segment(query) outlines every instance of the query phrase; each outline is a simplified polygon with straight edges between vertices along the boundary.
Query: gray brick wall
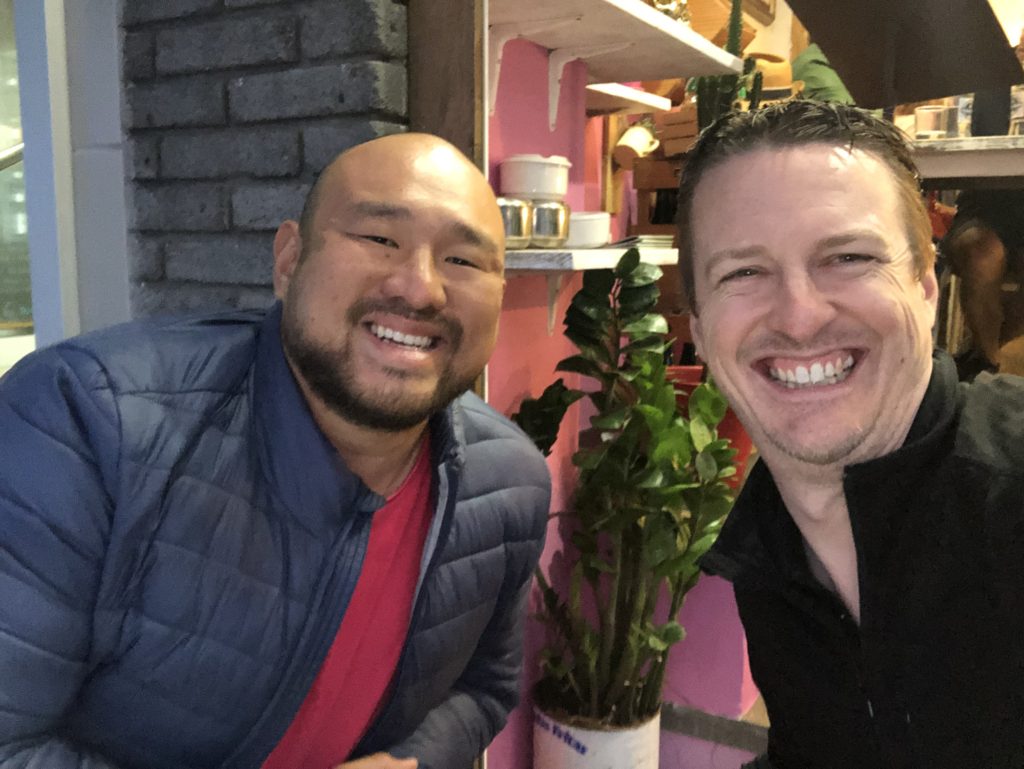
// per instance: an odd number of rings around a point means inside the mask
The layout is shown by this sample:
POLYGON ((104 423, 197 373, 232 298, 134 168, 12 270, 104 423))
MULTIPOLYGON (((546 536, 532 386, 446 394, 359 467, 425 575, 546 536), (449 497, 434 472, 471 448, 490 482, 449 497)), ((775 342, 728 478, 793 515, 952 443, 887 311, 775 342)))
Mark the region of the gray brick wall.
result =
POLYGON ((123 63, 128 144, 132 310, 136 316, 265 305, 271 301, 272 238, 281 220, 298 216, 306 193, 321 168, 337 153, 361 141, 406 129, 406 0, 123 0, 123 63))

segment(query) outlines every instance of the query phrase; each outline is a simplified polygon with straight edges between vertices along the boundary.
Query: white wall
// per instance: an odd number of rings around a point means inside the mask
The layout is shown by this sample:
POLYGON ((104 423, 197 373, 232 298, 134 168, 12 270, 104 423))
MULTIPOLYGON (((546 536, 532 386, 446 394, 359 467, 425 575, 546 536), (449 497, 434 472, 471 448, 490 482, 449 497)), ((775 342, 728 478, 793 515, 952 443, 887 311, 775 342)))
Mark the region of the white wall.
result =
POLYGON ((82 332, 128 320, 130 316, 125 167, 121 113, 121 50, 117 0, 69 0, 66 5, 68 79, 74 191, 74 204, 80 322, 82 332))
POLYGON ((34 321, 38 343, 43 346, 70 335, 129 319, 126 207, 120 100, 120 51, 117 0, 14 0, 25 161, 26 202, 34 321))

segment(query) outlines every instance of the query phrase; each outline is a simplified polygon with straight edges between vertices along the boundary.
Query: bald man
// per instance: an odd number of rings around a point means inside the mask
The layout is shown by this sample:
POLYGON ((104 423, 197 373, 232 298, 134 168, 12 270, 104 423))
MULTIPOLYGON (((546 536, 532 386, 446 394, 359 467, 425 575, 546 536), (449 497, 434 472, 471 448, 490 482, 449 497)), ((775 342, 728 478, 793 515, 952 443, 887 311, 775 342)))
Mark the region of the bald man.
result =
POLYGON ((0 767, 194 769, 461 769, 469 766, 500 728, 517 698, 523 604, 542 544, 550 497, 545 461, 519 431, 467 391, 493 351, 503 288, 504 232, 494 196, 480 173, 456 149, 434 136, 406 134, 379 139, 344 152, 319 176, 299 221, 283 222, 274 239, 274 305, 270 310, 131 324, 69 340, 27 357, 0 384, 0 767))

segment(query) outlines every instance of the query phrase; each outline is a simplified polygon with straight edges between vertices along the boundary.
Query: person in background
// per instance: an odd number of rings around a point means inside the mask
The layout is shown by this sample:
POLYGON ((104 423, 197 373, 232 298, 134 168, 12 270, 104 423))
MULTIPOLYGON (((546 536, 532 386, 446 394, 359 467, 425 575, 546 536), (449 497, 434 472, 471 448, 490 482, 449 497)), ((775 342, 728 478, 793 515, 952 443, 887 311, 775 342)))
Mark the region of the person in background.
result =
POLYGON ((483 176, 450 144, 429 135, 405 134, 379 139, 344 152, 322 172, 298 221, 284 221, 274 239, 273 283, 279 301, 268 311, 132 323, 65 341, 22 360, 0 383, 0 767, 223 769, 466 769, 500 729, 517 698, 524 602, 541 548, 548 513, 549 477, 543 458, 519 429, 468 393, 494 348, 503 290, 504 232, 496 201, 483 176))
POLYGON ((770 723, 768 752, 757 764, 782 769, 863 769, 867 767, 1009 769, 1024 766, 1024 514, 1024 379, 987 375, 961 386, 951 358, 932 343, 938 292, 930 227, 907 144, 895 126, 855 107, 796 100, 755 112, 728 115, 705 130, 689 157, 680 182, 679 243, 681 272, 692 306, 691 327, 697 348, 761 455, 702 568, 732 581, 747 640, 751 671, 766 703, 770 723))
MULTIPOLYGON (((983 370, 1024 375, 1024 251, 1024 189, 970 189, 961 193, 957 200, 956 213, 949 231, 941 242, 942 254, 948 258, 951 270, 960 280, 960 300, 966 324, 971 333, 972 348, 958 360, 961 378, 968 380, 983 370)), ((974 94, 971 122, 972 136, 1006 135, 1013 115, 1011 93, 1007 89, 974 94)), ((1024 31, 1015 52, 1024 66, 1024 31)))
POLYGON ((960 300, 965 322, 971 333, 972 350, 959 361, 961 378, 969 380, 982 370, 1024 375, 1024 357, 1019 339, 1024 333, 1024 294, 1021 290, 1021 282, 1024 278, 1024 190, 967 190, 958 197, 956 214, 950 229, 942 241, 942 252, 948 259, 951 271, 960 278, 960 300))

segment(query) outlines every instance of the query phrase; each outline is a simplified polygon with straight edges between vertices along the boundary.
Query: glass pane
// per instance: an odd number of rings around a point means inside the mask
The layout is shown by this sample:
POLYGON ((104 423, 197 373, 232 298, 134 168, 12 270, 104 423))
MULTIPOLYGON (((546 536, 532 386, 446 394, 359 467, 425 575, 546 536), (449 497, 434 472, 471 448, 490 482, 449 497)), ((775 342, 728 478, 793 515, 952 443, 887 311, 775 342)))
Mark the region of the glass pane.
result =
POLYGON ((17 61, 13 25, 13 0, 0 0, 0 374, 20 357, 33 349, 31 293, 29 274, 22 137, 18 91, 17 61))

